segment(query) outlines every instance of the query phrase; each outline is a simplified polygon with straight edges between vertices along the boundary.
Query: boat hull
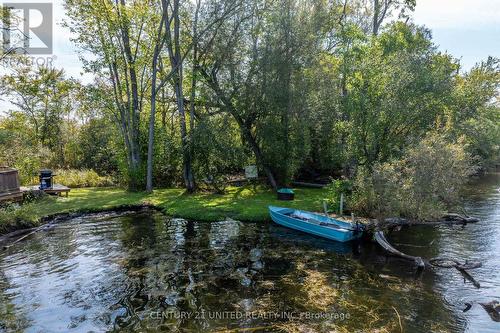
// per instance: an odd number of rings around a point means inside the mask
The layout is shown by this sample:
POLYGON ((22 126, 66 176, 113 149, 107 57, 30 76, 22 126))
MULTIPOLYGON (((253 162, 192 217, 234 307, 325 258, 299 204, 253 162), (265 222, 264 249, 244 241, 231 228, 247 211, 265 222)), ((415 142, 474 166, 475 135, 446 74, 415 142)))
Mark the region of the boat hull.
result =
POLYGON ((352 230, 356 227, 349 223, 332 219, 328 217, 308 212, 297 210, 270 206, 269 209, 272 220, 279 225, 300 231, 340 242, 346 242, 362 237, 362 231, 358 230, 352 230), (293 214, 299 214, 309 220, 304 220, 293 217, 293 214), (339 227, 332 228, 331 224, 337 225, 339 227))

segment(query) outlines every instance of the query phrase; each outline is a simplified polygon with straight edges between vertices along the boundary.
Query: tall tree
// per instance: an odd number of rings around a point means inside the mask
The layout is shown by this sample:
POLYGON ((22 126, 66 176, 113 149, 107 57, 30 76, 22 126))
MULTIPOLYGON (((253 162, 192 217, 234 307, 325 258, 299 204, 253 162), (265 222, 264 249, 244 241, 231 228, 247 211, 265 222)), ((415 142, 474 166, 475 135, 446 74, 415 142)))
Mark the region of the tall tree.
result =
MULTIPOLYGON (((180 122, 180 130, 182 145, 183 167, 183 176, 186 188, 188 192, 193 192, 195 188, 194 176, 192 166, 192 160, 190 144, 187 130, 186 119, 184 91, 183 85, 184 71, 183 60, 181 46, 181 33, 180 0, 173 0, 172 6, 173 32, 168 26, 167 31, 167 40, 166 44, 171 65, 174 69, 174 73, 172 77, 172 84, 175 93, 180 122)), ((163 11, 168 13, 169 6, 166 0, 162 0, 163 7, 163 11)))
POLYGON ((148 141, 147 163, 146 186, 146 192, 152 192, 153 188, 153 160, 154 138, 156 114, 156 101, 158 92, 157 87, 158 64, 160 56, 161 50, 165 42, 163 30, 170 22, 166 11, 162 11, 163 13, 161 17, 156 38, 154 42, 154 49, 151 70, 151 96, 150 105, 151 109, 150 114, 148 141))
POLYGON ((243 102, 247 100, 243 96, 250 96, 249 91, 259 97, 261 92, 255 90, 252 84, 257 76, 257 47, 259 36, 258 31, 259 5, 259 1, 249 2, 230 20, 210 39, 210 54, 206 54, 200 64, 199 71, 203 78, 205 83, 211 90, 215 99, 223 111, 231 115, 237 123, 243 138, 255 156, 257 162, 263 169, 272 187, 277 189, 277 182, 273 171, 265 160, 254 131, 255 120, 258 115, 258 109, 240 106, 239 101, 243 102))
POLYGON ((150 40, 143 30, 151 18, 148 0, 136 1, 129 3, 124 0, 93 0, 89 1, 79 0, 66 0, 65 6, 69 19, 66 23, 77 37, 73 40, 81 47, 81 58, 87 71, 94 73, 98 75, 103 74, 109 78, 109 83, 112 87, 117 110, 115 118, 122 134, 126 150, 128 174, 128 184, 130 190, 139 190, 143 181, 142 174, 140 135, 141 112, 143 107, 143 99, 147 90, 147 85, 149 72, 146 70, 151 53, 150 46, 150 40))

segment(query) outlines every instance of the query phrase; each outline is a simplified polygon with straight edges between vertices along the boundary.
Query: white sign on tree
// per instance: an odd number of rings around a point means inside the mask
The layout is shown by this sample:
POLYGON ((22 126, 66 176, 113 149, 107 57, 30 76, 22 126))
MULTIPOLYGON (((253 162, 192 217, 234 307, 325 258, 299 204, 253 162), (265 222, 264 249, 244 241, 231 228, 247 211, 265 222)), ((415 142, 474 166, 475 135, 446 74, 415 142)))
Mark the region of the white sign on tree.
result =
POLYGON ((258 174, 257 167, 256 165, 250 165, 245 167, 245 177, 248 179, 254 179, 258 178, 258 174))

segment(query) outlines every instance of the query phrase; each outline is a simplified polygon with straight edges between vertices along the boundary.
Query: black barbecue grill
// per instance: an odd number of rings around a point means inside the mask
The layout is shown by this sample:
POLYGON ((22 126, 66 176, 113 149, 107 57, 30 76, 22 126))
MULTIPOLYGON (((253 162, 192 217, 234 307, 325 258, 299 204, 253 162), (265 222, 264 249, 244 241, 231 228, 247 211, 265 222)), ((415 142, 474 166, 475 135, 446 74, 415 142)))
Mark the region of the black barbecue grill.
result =
POLYGON ((43 169, 41 170, 40 171, 39 177, 40 185, 40 190, 51 189, 52 189, 53 185, 53 177, 55 176, 52 171, 53 170, 47 169, 43 169))

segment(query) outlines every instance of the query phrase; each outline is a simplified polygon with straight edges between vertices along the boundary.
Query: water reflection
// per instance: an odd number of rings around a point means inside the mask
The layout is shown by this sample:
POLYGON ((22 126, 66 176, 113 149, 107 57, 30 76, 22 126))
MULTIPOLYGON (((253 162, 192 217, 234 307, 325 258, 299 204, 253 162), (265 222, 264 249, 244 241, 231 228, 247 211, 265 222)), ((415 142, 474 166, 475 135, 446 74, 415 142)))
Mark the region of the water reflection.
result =
MULTIPOLYGON (((498 229, 496 235, 486 231, 481 224, 464 230, 456 228, 433 228, 413 229, 391 235, 392 239, 403 251, 424 256, 455 255, 460 259, 486 259, 485 266, 473 274, 483 286, 479 291, 464 282, 456 272, 445 270, 428 271, 415 280, 414 268, 395 259, 387 259, 375 245, 341 244, 310 236, 271 224, 224 221, 213 223, 199 223, 167 218, 153 211, 121 215, 97 215, 80 218, 61 224, 49 231, 40 233, 0 254, 0 331, 54 332, 120 330, 161 330, 175 332, 206 332, 245 327, 260 328, 264 332, 311 331, 400 330, 396 312, 400 315, 406 332, 452 331, 499 329, 478 305, 465 314, 461 312, 464 300, 482 301, 498 295, 500 280, 497 270, 498 229)), ((499 205, 491 191, 485 191, 486 200, 472 196, 468 209, 498 227, 499 205)))

